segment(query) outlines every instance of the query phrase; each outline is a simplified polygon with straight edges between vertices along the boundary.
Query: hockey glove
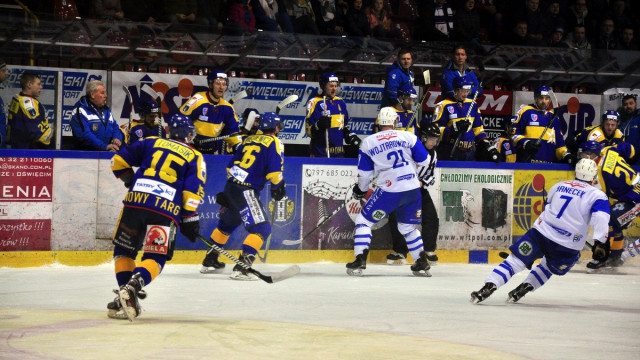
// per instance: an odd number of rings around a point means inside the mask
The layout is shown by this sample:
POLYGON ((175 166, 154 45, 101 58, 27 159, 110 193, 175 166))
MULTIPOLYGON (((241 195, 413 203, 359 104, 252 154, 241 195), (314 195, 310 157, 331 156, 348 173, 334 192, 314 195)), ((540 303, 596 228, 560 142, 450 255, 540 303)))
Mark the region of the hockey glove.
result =
POLYGON ((283 199, 286 195, 285 183, 284 180, 276 187, 272 184, 271 189, 271 196, 275 201, 279 201, 283 199))
POLYGON ((541 148, 541 144, 536 142, 532 140, 526 140, 524 144, 524 150, 531 155, 535 155, 539 150, 541 148))
POLYGON ((422 185, 422 187, 426 189, 426 188, 435 184, 435 177, 432 175, 430 175, 426 177, 422 179, 421 179, 423 187, 422 185))
POLYGON ((120 178, 121 181, 123 181, 125 187, 128 189, 130 188, 133 182, 134 178, 134 172, 130 167, 120 178))
POLYGON ((218 204, 223 207, 229 208, 229 205, 226 197, 224 193, 223 192, 219 192, 218 194, 217 192, 215 199, 217 204, 218 204))
POLYGON ((327 116, 323 116, 321 117, 320 117, 314 126, 316 130, 321 131, 330 128, 331 124, 331 117, 327 116))
POLYGON ((496 163, 499 163, 499 154, 496 148, 495 144, 493 144, 486 138, 485 138, 481 140, 480 139, 479 146, 482 150, 484 154, 485 161, 492 161, 496 163))
POLYGON ((365 196, 367 192, 365 191, 361 191, 357 183, 356 183, 353 188, 353 198, 357 200, 362 200, 365 196))
POLYGON ((347 139, 348 139, 348 144, 353 145, 357 147, 360 147, 361 141, 359 137, 355 134, 354 133, 350 133, 347 139))
POLYGON ((199 234, 200 230, 199 215, 196 213, 195 215, 188 217, 182 218, 182 221, 180 225, 180 231, 187 239, 193 243, 195 243, 199 234))
POLYGON ((594 244, 592 248, 592 258, 601 262, 603 262, 608 259, 610 252, 609 240, 605 240, 605 243, 600 242, 595 240, 594 244))
POLYGON ((576 161, 576 156, 568 152, 562 157, 562 161, 570 165, 575 165, 576 161))
POLYGON ((470 121, 466 120, 459 120, 461 121, 454 122, 452 126, 453 129, 455 133, 463 133, 467 132, 471 124, 470 121))

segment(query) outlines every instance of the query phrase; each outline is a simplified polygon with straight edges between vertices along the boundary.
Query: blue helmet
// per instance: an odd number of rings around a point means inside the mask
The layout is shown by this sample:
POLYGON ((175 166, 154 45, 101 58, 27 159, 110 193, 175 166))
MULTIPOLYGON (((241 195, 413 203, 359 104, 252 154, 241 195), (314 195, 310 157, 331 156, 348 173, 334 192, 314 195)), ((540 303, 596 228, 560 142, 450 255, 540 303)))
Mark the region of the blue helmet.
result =
POLYGON ((550 96, 552 91, 552 90, 549 86, 543 85, 536 87, 534 91, 534 98, 536 98, 540 96, 550 96))
POLYGON ((325 86, 330 82, 338 82, 339 85, 339 80, 338 76, 334 73, 328 72, 324 72, 321 76, 319 81, 320 89, 324 91, 325 86))
POLYGON ((465 76, 460 76, 462 77, 455 77, 452 82, 452 86, 454 90, 463 88, 464 89, 471 90, 473 86, 474 85, 472 81, 465 76))
POLYGON ((281 119, 277 113, 273 112, 265 112, 260 116, 260 120, 259 129, 263 131, 277 128, 282 129, 284 128, 284 124, 282 123, 281 119))
POLYGON ((618 112, 613 110, 607 110, 601 117, 601 122, 603 125, 605 121, 608 120, 615 120, 617 123, 619 120, 620 116, 618 112))
POLYGON ((213 82, 217 79, 220 78, 225 79, 225 80, 228 86, 228 78, 227 73, 222 70, 214 69, 215 70, 210 70, 207 76, 207 83, 209 84, 213 82))
POLYGON ((397 92, 398 100, 402 95, 406 98, 410 98, 414 99, 417 98, 417 94, 412 84, 408 83, 405 83, 398 88, 397 92))
POLYGON ((181 114, 174 114, 168 122, 169 134, 171 139, 187 140, 190 142, 189 136, 193 137, 195 132, 195 128, 191 119, 181 114))
POLYGON ((153 100, 148 99, 141 101, 138 105, 138 111, 141 115, 142 114, 160 113, 160 109, 156 102, 153 100))
POLYGON ((602 144, 599 142, 592 140, 588 140, 584 142, 583 142, 580 147, 578 152, 579 154, 583 152, 592 153, 598 156, 600 155, 602 148, 602 144))

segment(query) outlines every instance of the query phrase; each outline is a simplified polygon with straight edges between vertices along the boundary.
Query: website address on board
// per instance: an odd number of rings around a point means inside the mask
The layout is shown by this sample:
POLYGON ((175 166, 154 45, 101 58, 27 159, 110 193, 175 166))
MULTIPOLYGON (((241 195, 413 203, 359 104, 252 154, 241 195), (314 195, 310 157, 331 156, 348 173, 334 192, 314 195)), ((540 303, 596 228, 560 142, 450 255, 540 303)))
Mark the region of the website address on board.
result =
POLYGON ((461 235, 445 235, 441 234, 437 237, 439 241, 472 241, 470 242, 478 241, 489 241, 511 243, 511 235, 484 235, 486 234, 474 235, 469 234, 461 235))

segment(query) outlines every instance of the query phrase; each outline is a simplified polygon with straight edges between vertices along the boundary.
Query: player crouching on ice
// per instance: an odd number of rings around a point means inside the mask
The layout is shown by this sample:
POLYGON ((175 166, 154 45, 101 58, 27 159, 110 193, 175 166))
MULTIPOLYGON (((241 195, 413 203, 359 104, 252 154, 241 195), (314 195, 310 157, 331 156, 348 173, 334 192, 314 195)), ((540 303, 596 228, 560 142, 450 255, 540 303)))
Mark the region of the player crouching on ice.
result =
POLYGON ((358 182, 353 189, 353 197, 358 200, 363 200, 367 189, 372 178, 377 177, 375 190, 364 205, 361 212, 356 219, 354 246, 355 260, 346 265, 348 274, 360 276, 365 268, 371 240, 372 226, 393 211, 396 210, 399 231, 405 238, 410 253, 415 262, 410 268, 415 276, 430 276, 427 255, 423 248, 421 233, 415 228, 421 221, 421 204, 420 181, 416 167, 428 167, 430 162, 428 153, 424 146, 415 135, 406 131, 394 130, 398 120, 398 114, 394 108, 386 107, 381 109, 376 120, 381 131, 366 138, 360 146, 358 160, 358 182))
POLYGON ((166 262, 171 260, 175 245, 175 227, 179 224, 181 233, 193 243, 199 235, 199 218, 197 209, 204 194, 203 186, 206 180, 206 165, 202 154, 190 146, 195 134, 195 128, 191 120, 181 115, 174 115, 169 122, 170 140, 157 137, 148 137, 123 148, 111 159, 111 168, 115 176, 123 181, 128 190, 123 202, 124 206, 119 219, 113 240, 114 248, 114 265, 119 289, 113 291, 118 294, 114 300, 107 305, 109 317, 131 320, 140 315, 141 309, 138 300, 147 297, 143 288, 154 280, 161 272, 166 262), (144 251, 140 263, 136 265, 135 260, 140 250, 144 251), (135 174, 131 167, 139 167, 135 174), (158 194, 157 189, 163 189, 162 193, 158 194))
POLYGON ((606 245, 609 219, 609 205, 607 197, 603 192, 592 185, 597 174, 597 165, 592 159, 582 159, 576 164, 575 180, 563 181, 551 186, 544 210, 536 220, 533 227, 515 243, 510 246, 511 254, 490 273, 481 289, 471 293, 471 302, 476 304, 484 300, 518 273, 526 268, 532 270, 520 285, 508 293, 508 301, 516 302, 528 293, 541 287, 554 275, 565 275, 577 262, 586 240, 589 225, 591 225, 595 242, 593 249, 594 256, 598 258, 607 258, 609 249, 606 245), (533 262, 541 258, 539 265, 532 269, 533 262))

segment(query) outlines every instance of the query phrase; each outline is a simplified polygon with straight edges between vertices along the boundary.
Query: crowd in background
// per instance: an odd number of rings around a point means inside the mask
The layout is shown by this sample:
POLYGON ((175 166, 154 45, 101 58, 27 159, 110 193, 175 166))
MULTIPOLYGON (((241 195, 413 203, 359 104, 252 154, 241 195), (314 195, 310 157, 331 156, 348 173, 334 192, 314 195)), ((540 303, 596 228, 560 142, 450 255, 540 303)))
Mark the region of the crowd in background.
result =
POLYGON ((33 0, 24 2, 43 19, 70 20, 76 17, 123 21, 173 23, 204 31, 234 35, 252 33, 258 30, 319 35, 342 35, 404 41, 448 41, 511 44, 515 45, 617 50, 638 50, 640 3, 627 0, 519 0, 515 1, 499 0, 232 0, 100 0, 86 1, 61 0, 51 1, 33 0))

